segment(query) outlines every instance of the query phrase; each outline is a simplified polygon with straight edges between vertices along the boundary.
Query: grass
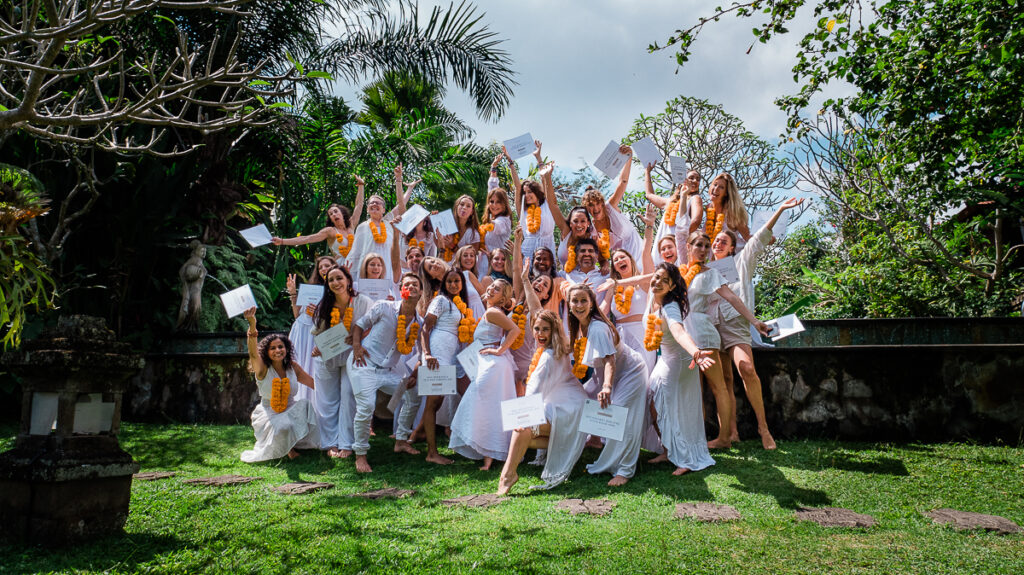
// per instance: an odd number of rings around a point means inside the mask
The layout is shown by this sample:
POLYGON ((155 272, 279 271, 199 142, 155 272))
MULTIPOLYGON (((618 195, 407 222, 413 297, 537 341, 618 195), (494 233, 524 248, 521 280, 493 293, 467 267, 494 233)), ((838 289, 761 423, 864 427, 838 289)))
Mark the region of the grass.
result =
MULTIPOLYGON (((483 472, 464 458, 448 468, 428 466, 418 457, 393 454, 387 437, 374 437, 370 454, 374 474, 356 475, 351 460, 333 461, 318 453, 306 451, 299 460, 250 465, 238 461, 238 453, 252 445, 251 429, 243 426, 124 425, 120 441, 145 470, 177 470, 180 476, 155 482, 135 482, 126 534, 66 550, 0 546, 0 573, 68 572, 239 573, 427 573, 438 572, 591 573, 676 572, 845 573, 1024 573, 1024 536, 957 531, 934 524, 921 513, 942 507, 997 514, 1024 526, 1024 449, 960 444, 861 444, 826 441, 782 441, 778 452, 764 452, 756 440, 715 456, 718 463, 708 471, 672 478, 670 466, 641 465, 637 475, 625 488, 607 488, 607 476, 589 477, 580 464, 569 481, 551 492, 531 492, 525 486, 539 483, 539 468, 522 464, 520 481, 508 502, 486 509, 447 508, 441 500, 496 489, 497 471, 483 472), (869 529, 823 528, 792 518, 796 506, 837 506, 873 515, 879 524, 869 529), (726 524, 706 524, 672 518, 676 502, 711 501, 735 506, 744 517, 726 524), (553 507, 566 497, 613 499, 618 506, 606 517, 572 516, 553 507), (188 486, 181 479, 232 473, 261 476, 264 480, 247 485, 222 488, 188 486), (303 496, 283 496, 269 490, 274 486, 295 480, 330 481, 335 488, 303 496), (408 499, 369 501, 347 495, 388 486, 418 491, 408 499)), ((0 428, 0 450, 11 447, 14 428, 0 428)), ((586 450, 581 462, 594 461, 597 452, 586 450)))

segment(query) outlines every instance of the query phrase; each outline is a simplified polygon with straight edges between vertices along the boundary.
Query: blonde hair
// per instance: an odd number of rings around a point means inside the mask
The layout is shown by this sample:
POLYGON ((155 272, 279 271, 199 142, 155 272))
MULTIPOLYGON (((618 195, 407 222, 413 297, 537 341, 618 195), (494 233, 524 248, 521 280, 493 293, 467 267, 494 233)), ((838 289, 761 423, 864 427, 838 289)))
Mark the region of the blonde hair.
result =
POLYGON ((365 255, 362 260, 359 267, 360 277, 368 279, 367 274, 368 263, 374 259, 378 259, 381 261, 382 271, 382 275, 380 279, 386 278, 386 262, 381 255, 373 252, 370 252, 365 255))
POLYGON ((725 208, 726 222, 730 229, 735 230, 748 225, 748 215, 741 195, 738 190, 738 187, 733 177, 726 172, 722 172, 712 180, 711 185, 719 179, 724 179, 726 183, 726 188, 727 196, 723 203, 725 208))
POLYGON ((592 202, 596 202, 601 204, 605 204, 605 199, 601 191, 591 185, 585 191, 581 199, 581 204, 585 206, 592 202))
POLYGON ((556 313, 549 310, 541 310, 535 317, 531 325, 535 325, 538 322, 542 321, 548 324, 551 332, 549 342, 547 347, 553 350, 554 358, 559 359, 568 354, 568 345, 561 321, 556 313))
POLYGON ((512 284, 503 279, 497 279, 491 284, 501 290, 501 296, 502 298, 497 307, 504 309, 514 296, 512 284))
POLYGON ((468 244, 461 247, 456 250, 452 264, 452 267, 460 271, 469 271, 475 273, 476 269, 476 262, 479 255, 479 250, 475 244, 468 244), (464 269, 461 262, 463 254, 471 249, 477 252, 475 257, 474 255, 474 264, 472 268, 468 269, 464 269))
MULTIPOLYGON (((613 263, 614 259, 614 256, 620 252, 626 255, 631 263, 633 275, 637 275, 639 271, 637 267, 636 262, 632 255, 627 250, 619 248, 613 251, 610 258, 613 263)), ((611 266, 610 274, 613 279, 623 279, 620 273, 615 269, 614 262, 611 266)))

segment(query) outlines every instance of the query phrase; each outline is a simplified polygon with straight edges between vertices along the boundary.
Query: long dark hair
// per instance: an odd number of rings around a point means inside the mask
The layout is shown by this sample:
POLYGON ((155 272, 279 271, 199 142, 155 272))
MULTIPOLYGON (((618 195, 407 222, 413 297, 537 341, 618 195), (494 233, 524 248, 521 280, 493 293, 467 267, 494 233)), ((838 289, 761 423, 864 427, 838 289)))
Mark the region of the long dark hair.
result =
POLYGON ((539 182, 531 179, 526 179, 521 182, 520 187, 522 206, 520 206, 525 214, 526 209, 525 196, 527 189, 534 194, 537 200, 537 206, 540 207, 544 205, 546 198, 543 187, 539 182))
POLYGON ((569 245, 574 245, 578 240, 572 232, 572 227, 571 222, 576 212, 580 212, 584 214, 588 222, 588 227, 587 231, 592 233, 594 229, 592 217, 587 209, 581 206, 576 206, 571 209, 567 215, 566 222, 570 231, 566 239, 569 243, 569 245))
MULTIPOLYGON (((269 368, 272 368, 272 362, 269 357, 269 345, 278 339, 282 340, 286 350, 286 355, 283 361, 283 366, 286 371, 291 367, 294 353, 292 344, 287 336, 280 334, 271 334, 261 339, 257 345, 257 352, 263 364, 269 368)), ((250 363, 250 370, 252 368, 250 363)))
MULTIPOLYGON (((336 297, 333 291, 329 287, 329 282, 324 281, 324 293, 320 302, 317 307, 315 316, 317 326, 322 328, 330 325, 331 311, 334 307, 336 302, 336 297)), ((350 299, 350 306, 354 303, 353 301, 356 295, 354 288, 354 283, 351 274, 347 268, 340 266, 336 266, 328 271, 328 276, 335 270, 340 270, 345 276, 348 282, 348 292, 350 299)))
POLYGON ((664 295, 662 302, 662 308, 675 301, 680 309, 681 317, 684 318, 689 314, 689 308, 686 283, 680 275, 678 267, 668 262, 661 262, 654 270, 664 270, 668 275, 675 287, 664 295))
MULTIPOLYGON (((582 291, 587 294, 591 304, 591 308, 589 318, 591 322, 597 321, 602 322, 607 325, 612 334, 614 343, 617 347, 619 343, 619 337, 618 332, 598 306, 597 296, 589 286, 582 284, 578 284, 571 287, 568 292, 567 297, 570 301, 574 291, 582 291)), ((570 348, 575 345, 577 339, 580 335, 581 325, 580 321, 571 310, 567 313, 570 338, 569 344, 570 348)))
POLYGON ((460 279, 461 285, 460 291, 457 295, 461 298, 464 304, 468 305, 468 298, 467 281, 462 271, 460 271, 454 268, 449 268, 442 278, 439 291, 439 295, 443 295, 450 300, 453 300, 455 296, 451 295, 448 291, 446 286, 448 277, 453 274, 457 275, 460 279))
POLYGON ((326 216, 326 227, 334 227, 334 223, 329 216, 330 209, 336 207, 341 211, 345 228, 351 230, 351 211, 348 207, 335 203, 328 206, 328 213, 326 216))
MULTIPOLYGON (((320 276, 319 271, 319 265, 322 260, 327 260, 332 263, 332 267, 336 267, 335 259, 330 256, 321 256, 316 258, 312 271, 308 279, 308 283, 316 285, 324 285, 326 282, 324 277, 320 276)), ((330 267, 328 271, 329 274, 330 267)))

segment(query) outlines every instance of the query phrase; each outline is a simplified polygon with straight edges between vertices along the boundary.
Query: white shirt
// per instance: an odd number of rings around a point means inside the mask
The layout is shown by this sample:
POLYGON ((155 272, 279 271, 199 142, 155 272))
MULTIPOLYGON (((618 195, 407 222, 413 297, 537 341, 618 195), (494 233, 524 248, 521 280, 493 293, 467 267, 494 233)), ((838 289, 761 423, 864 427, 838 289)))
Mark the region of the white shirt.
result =
MULTIPOLYGON (((397 363, 401 356, 397 351, 396 334, 399 312, 403 303, 400 301, 381 300, 374 303, 367 313, 355 320, 355 324, 364 330, 361 344, 367 355, 369 361, 378 367, 387 369, 393 367, 397 363)), ((413 322, 422 325, 422 318, 415 314, 407 321, 406 330, 413 322)))

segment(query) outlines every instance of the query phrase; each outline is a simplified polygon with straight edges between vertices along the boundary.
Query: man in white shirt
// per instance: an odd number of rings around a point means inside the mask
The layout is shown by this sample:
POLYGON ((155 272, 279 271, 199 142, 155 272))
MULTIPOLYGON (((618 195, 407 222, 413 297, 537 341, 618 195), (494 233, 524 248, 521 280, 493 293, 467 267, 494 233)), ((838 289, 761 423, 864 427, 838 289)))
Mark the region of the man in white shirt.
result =
POLYGON ((606 274, 601 273, 598 244, 592 238, 582 238, 575 244, 576 260, 576 267, 567 273, 562 271, 562 276, 575 284, 587 284, 597 292, 598 288, 610 277, 606 274))

